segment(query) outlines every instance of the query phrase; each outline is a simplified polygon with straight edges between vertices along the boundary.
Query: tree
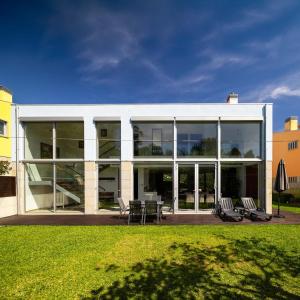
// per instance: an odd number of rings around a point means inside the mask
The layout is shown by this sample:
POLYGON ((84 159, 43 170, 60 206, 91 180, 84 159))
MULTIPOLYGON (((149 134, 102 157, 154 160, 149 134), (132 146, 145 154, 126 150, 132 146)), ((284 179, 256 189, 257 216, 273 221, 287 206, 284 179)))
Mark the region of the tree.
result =
POLYGON ((9 173, 9 172, 12 168, 10 166, 10 162, 8 161, 0 161, 0 175, 4 175, 9 173))

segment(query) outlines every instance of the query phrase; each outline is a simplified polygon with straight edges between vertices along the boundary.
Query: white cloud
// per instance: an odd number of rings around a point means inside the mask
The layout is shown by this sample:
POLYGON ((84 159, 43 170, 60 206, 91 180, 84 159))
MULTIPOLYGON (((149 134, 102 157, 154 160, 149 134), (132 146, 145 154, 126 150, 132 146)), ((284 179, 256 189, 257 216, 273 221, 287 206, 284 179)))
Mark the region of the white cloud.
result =
POLYGON ((300 89, 291 89, 287 86, 281 86, 272 90, 270 94, 270 98, 275 99, 277 99, 282 96, 300 96, 300 89))

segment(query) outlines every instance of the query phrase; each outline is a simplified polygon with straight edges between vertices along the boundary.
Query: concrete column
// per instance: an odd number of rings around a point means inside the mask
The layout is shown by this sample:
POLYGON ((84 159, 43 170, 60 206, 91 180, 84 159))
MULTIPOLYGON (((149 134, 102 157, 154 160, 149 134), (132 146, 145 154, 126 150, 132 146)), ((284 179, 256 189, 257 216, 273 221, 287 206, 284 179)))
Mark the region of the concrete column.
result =
POLYGON ((24 214, 25 212, 25 171, 24 164, 19 162, 17 167, 18 169, 17 179, 16 177, 17 183, 17 198, 18 210, 18 214, 24 214))
POLYGON ((127 205, 128 205, 130 200, 133 200, 133 165, 131 161, 122 161, 121 164, 121 196, 126 206, 127 205))
POLYGON ((84 163, 85 169, 84 173, 85 175, 85 189, 84 187, 85 193, 85 214, 96 214, 98 210, 98 206, 97 187, 97 164, 93 161, 87 161, 84 163))
POLYGON ((266 168, 265 172, 266 180, 266 188, 265 192, 266 206, 266 212, 270 214, 272 213, 272 193, 273 189, 272 182, 272 161, 266 161, 266 168))

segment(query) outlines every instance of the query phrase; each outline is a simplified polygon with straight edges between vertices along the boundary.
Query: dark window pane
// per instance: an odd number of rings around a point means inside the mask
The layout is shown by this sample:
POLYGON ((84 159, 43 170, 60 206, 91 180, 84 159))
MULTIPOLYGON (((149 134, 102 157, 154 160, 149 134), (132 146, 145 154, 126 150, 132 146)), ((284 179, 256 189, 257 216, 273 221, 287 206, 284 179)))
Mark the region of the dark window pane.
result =
POLYGON ((121 153, 121 126, 120 122, 98 122, 97 125, 98 148, 98 157, 101 158, 119 158, 121 153))
POLYGON ((171 157, 173 154, 173 123, 154 123, 150 122, 146 123, 139 122, 137 123, 133 123, 134 141, 134 156, 167 156, 171 157))
POLYGON ((261 148, 260 150, 261 136, 260 131, 261 126, 259 122, 225 122, 221 124, 221 153, 222 157, 227 158, 261 158, 261 148))
POLYGON ((217 157, 217 123, 177 123, 177 157, 217 157))
POLYGON ((52 137, 53 123, 41 122, 30 122, 25 124, 25 159, 53 159, 53 144, 52 137))
POLYGON ((75 158, 84 158, 84 127, 83 122, 56 122, 56 158, 68 158, 66 159, 75 158))

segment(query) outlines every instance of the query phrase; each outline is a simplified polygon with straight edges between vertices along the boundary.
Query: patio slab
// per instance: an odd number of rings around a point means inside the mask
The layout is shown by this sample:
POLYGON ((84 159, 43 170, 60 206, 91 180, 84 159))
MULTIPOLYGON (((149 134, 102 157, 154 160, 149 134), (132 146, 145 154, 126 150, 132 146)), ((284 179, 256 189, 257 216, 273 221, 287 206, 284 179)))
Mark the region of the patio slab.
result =
MULTIPOLYGON (((21 215, 6 217, 0 219, 0 225, 127 225, 127 216, 120 219, 118 215, 21 215)), ((272 218, 270 222, 256 221, 254 222, 246 218, 241 222, 222 221, 218 216, 214 215, 192 214, 182 214, 166 215, 160 224, 165 225, 210 225, 214 224, 231 225, 246 225, 269 224, 300 224, 300 214, 288 212, 281 212, 286 218, 272 218)), ((151 222, 146 224, 156 224, 151 222)), ((275 215, 275 210, 273 212, 275 215)))

